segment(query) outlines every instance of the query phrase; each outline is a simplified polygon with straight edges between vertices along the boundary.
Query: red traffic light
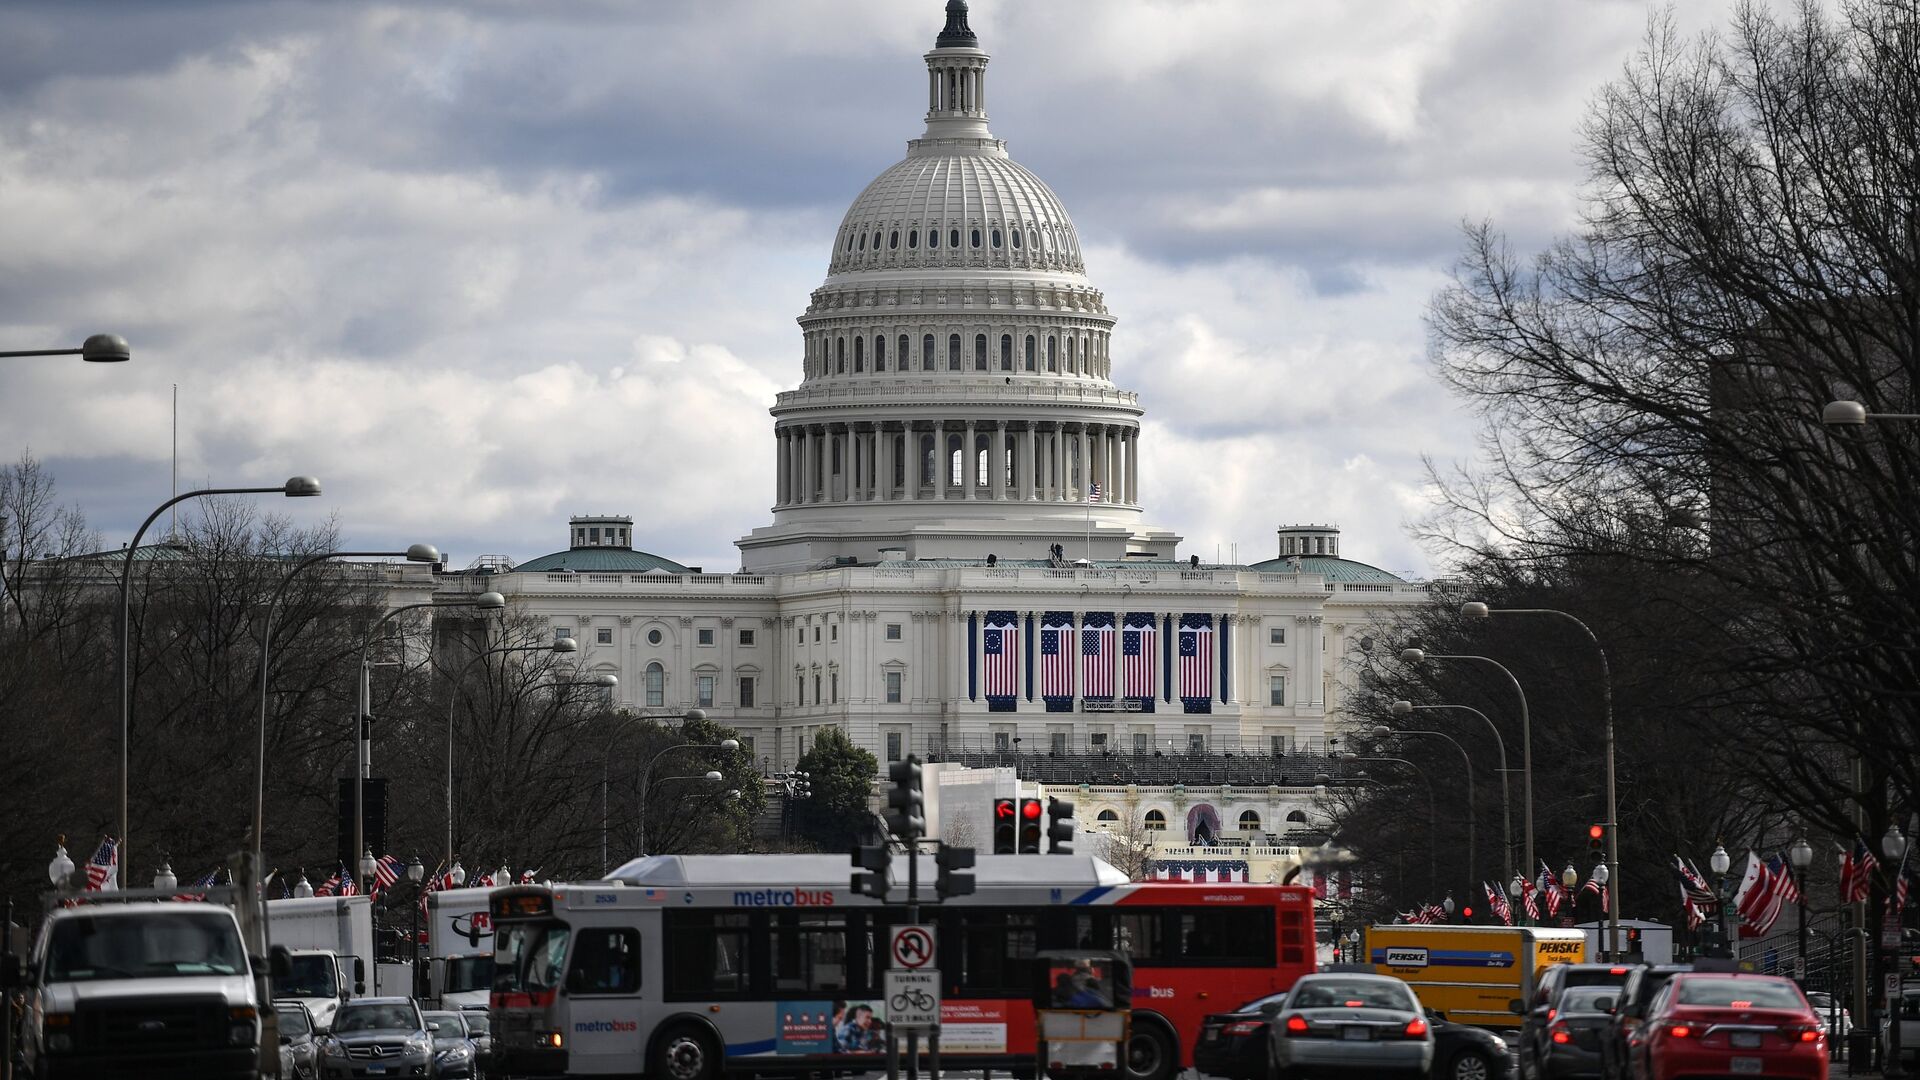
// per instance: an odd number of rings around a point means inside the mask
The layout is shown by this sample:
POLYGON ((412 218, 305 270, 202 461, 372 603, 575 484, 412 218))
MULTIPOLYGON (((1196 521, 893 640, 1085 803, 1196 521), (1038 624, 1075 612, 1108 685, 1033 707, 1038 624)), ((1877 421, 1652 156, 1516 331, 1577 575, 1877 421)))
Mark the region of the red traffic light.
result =
POLYGON ((1474 912, 1471 906, 1462 907, 1462 914, 1463 918, 1472 919, 1474 912))
POLYGON ((1588 833, 1590 839, 1598 841, 1604 837, 1604 827, 1599 824, 1594 824, 1589 826, 1588 833))
POLYGON ((1041 803, 1037 800, 1023 800, 1021 811, 1023 816, 1029 819, 1037 819, 1041 816, 1042 810, 1041 803))
POLYGON ((1014 801, 1009 799, 1001 799, 995 801, 995 814, 997 818, 1008 818, 1013 816, 1015 812, 1014 807, 1014 801))

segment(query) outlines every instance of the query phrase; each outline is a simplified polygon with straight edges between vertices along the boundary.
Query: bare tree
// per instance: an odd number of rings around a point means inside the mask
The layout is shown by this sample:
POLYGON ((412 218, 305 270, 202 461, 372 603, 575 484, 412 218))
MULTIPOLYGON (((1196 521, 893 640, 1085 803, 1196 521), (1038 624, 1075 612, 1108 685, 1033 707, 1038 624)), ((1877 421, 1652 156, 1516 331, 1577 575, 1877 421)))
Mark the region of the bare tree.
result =
POLYGON ((1094 836, 1094 853, 1132 880, 1140 880, 1149 868, 1155 833, 1147 829, 1137 795, 1129 795, 1123 804, 1118 822, 1097 824, 1094 836))

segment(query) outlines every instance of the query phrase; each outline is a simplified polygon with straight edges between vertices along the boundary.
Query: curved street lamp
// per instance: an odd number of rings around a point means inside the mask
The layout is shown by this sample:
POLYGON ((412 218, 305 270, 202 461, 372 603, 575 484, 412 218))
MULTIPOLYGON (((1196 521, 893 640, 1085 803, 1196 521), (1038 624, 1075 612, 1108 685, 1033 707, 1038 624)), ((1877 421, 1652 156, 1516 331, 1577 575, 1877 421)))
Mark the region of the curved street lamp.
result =
POLYGON ((578 646, 574 638, 560 637, 549 643, 514 646, 500 646, 480 651, 464 663, 450 685, 447 730, 445 811, 446 821, 446 858, 449 863, 455 862, 454 841, 455 818, 454 809, 455 717, 459 696, 459 688, 474 664, 483 662, 489 656, 515 652, 537 652, 544 651, 554 654, 576 653, 578 646))
POLYGON ((280 494, 287 497, 318 497, 322 492, 320 482, 313 477, 296 476, 277 487, 258 487, 203 489, 176 495, 159 505, 142 523, 126 549, 120 580, 120 628, 118 658, 120 694, 121 760, 120 765, 119 846, 120 866, 131 866, 129 840, 128 801, 130 752, 131 681, 130 626, 130 585, 134 559, 146 531, 166 510, 187 499, 211 496, 257 494, 280 494))
MULTIPOLYGON (((639 854, 644 855, 648 854, 646 843, 646 799, 649 775, 655 764, 667 754, 690 749, 719 749, 725 752, 738 751, 740 744, 737 739, 728 738, 717 744, 697 743, 681 743, 666 747, 652 755, 643 765, 638 776, 638 802, 636 810, 636 829, 639 842, 639 854)), ((706 719, 704 710, 696 708, 688 711, 684 717, 685 721, 696 722, 706 719)))
POLYGON ((1429 839, 1430 871, 1429 895, 1437 890, 1437 806, 1434 786, 1428 773, 1418 765, 1406 759, 1381 756, 1364 757, 1351 752, 1343 752, 1337 756, 1344 763, 1393 763, 1407 766, 1419 774, 1426 786, 1429 799, 1429 839))
POLYGON ((1824 406, 1821 415, 1821 423, 1831 426, 1853 426, 1864 425, 1870 420, 1920 420, 1920 414, 1888 413, 1870 413, 1862 402, 1851 400, 1835 400, 1824 406))
POLYGON ((1419 710, 1459 710, 1473 714, 1486 724, 1494 736, 1500 757, 1500 772, 1502 800, 1503 852, 1503 868, 1505 876, 1510 877, 1514 874, 1510 789, 1508 760, 1503 737, 1498 728, 1486 714, 1470 706, 1453 704, 1416 705, 1407 700, 1397 700, 1391 703, 1390 710, 1395 717, 1406 717, 1419 710))
POLYGON ((399 552, 362 552, 336 551, 314 554, 299 561, 281 580, 270 597, 264 615, 260 658, 258 718, 258 744, 256 768, 256 800, 253 823, 254 850, 257 860, 261 857, 264 845, 264 789, 266 762, 269 662, 275 613, 282 597, 295 578, 304 570, 323 561, 338 558, 403 558, 412 562, 438 563, 441 559, 438 549, 432 544, 414 544, 399 552))
POLYGON ((125 338, 117 334, 90 334, 79 348, 44 350, 0 351, 0 358, 69 355, 80 355, 84 361, 92 363, 116 363, 130 361, 130 348, 125 338))
POLYGON ((1468 871, 1470 876, 1477 872, 1475 820, 1475 794, 1472 762, 1464 747, 1450 736, 1436 730, 1418 730, 1410 729, 1398 731, 1382 723, 1373 727, 1372 733, 1376 738, 1385 739, 1393 735, 1422 736, 1438 737, 1446 741, 1459 752, 1465 765, 1467 798, 1468 852, 1468 871))

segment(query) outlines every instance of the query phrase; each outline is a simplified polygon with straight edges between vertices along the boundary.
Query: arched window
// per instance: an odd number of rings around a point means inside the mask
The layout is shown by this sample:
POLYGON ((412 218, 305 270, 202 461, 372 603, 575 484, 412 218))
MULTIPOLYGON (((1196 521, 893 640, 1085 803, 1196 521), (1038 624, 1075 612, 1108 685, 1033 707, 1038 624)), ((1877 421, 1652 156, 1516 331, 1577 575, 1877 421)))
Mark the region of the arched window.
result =
POLYGON ((890 250, 896 250, 899 245, 899 239, 900 235, 898 230, 894 230, 890 233, 888 246, 890 250))
POLYGON ((1000 369, 1004 371, 1012 371, 1013 367, 1012 339, 1010 335, 1003 334, 1000 340, 1000 369))
MULTIPOLYGON (((1034 248, 1038 247, 1037 234, 1030 228, 1027 234, 1029 247, 1034 248)), ((1016 243, 1016 247, 1019 245, 1016 243)))
POLYGON ((1049 336, 1047 343, 1047 371, 1052 372, 1058 372, 1058 341, 1057 337, 1049 336))
POLYGON ((930 250, 938 249, 940 242, 940 234, 937 228, 927 230, 927 245, 930 250))
POLYGON ((1147 831, 1163 831, 1167 828, 1165 815, 1160 810, 1148 810, 1144 818, 1144 826, 1147 831))
POLYGON ((936 357, 935 359, 936 347, 935 338, 931 333, 923 336, 923 370, 931 371, 935 369, 936 357))
POLYGON ((848 252, 852 252, 854 248, 855 239, 854 235, 850 233, 847 236, 845 243, 845 250, 848 252))
POLYGON ((918 248, 919 234, 918 230, 910 230, 908 234, 908 246, 910 250, 914 250, 918 248))
POLYGON ((1286 822, 1291 825, 1293 824, 1304 825, 1308 823, 1307 815, 1302 810, 1293 810, 1286 815, 1286 822))
POLYGON ((949 487, 962 487, 964 479, 964 459, 960 440, 961 436, 957 434, 946 435, 948 468, 946 482, 949 487))
POLYGON ((864 232, 859 237, 858 243, 860 251, 864 252, 866 250, 867 242, 864 232))
POLYGON ((898 337, 896 359, 896 369, 902 371, 910 370, 911 364, 911 341, 909 335, 903 334, 898 337))
POLYGON ((1239 829, 1244 832, 1254 832, 1261 829, 1261 820, 1259 814, 1255 811, 1250 809, 1244 811, 1239 815, 1238 822, 1239 829))
POLYGON ((1115 825, 1120 821, 1119 816, 1117 812, 1109 807, 1098 812, 1096 820, 1099 824, 1108 826, 1115 825))
POLYGON ((660 663, 654 662, 648 665, 644 673, 645 705, 651 707, 659 707, 664 705, 664 669, 660 663))
POLYGON ((872 239, 872 246, 874 251, 877 252, 880 250, 882 233, 876 229, 872 239))
POLYGON ((977 249, 981 247, 981 231, 977 228, 971 229, 971 247, 977 249))
POLYGON ((844 374, 846 370, 846 339, 842 337, 836 340, 836 374, 844 374))
POLYGON ((1013 249, 1017 250, 1022 247, 1021 239, 1021 230, 1017 228, 1010 230, 1011 234, 1011 245, 1013 249))
MULTIPOLYGON (((961 246, 960 231, 956 228, 949 230, 949 247, 957 249, 961 246)), ((978 233, 976 229, 974 233, 974 246, 978 247, 978 233)))
POLYGON ((886 338, 882 335, 876 337, 874 349, 874 370, 877 372, 886 370, 886 338))
POLYGON ((856 336, 853 341, 853 369, 855 373, 864 372, 864 336, 856 336))
POLYGON ((987 356, 987 337, 983 334, 977 334, 975 340, 975 370, 984 371, 988 369, 987 356))
POLYGON ((1070 335, 1066 340, 1065 355, 1066 353, 1066 370, 1071 373, 1077 373, 1075 350, 1075 339, 1070 335))
POLYGON ((959 334, 953 334, 949 336, 948 349, 948 366, 949 370, 957 371, 961 369, 961 339, 959 334))
POLYGON ((999 249, 1002 245, 1002 234, 1000 230, 996 228, 991 231, 991 244, 994 249, 999 249))
POLYGON ((1026 335, 1024 345, 1024 370, 1031 371, 1036 371, 1036 338, 1032 335, 1026 335))

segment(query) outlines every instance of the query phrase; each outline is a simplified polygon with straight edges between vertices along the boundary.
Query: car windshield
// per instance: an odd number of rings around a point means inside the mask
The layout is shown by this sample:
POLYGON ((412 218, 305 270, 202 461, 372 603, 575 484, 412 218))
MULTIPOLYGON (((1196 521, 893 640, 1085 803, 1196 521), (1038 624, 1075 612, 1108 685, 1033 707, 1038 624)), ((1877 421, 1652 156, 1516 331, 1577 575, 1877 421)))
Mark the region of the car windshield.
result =
POLYGON ((338 996, 336 964, 330 955, 293 955, 288 973, 273 980, 274 996, 334 998, 338 996))
POLYGON ((484 1013, 467 1013, 465 1017, 470 1031, 476 1035, 484 1035, 490 1032, 490 1017, 484 1013))
POLYGON ((54 925, 48 947, 47 981, 80 981, 196 975, 235 975, 249 970, 233 917, 223 910, 186 910, 204 905, 181 905, 182 910, 135 914, 85 915, 64 918, 54 925))
POLYGON ((1790 982, 1740 978, 1690 978, 1681 981, 1677 995, 1678 1004, 1738 1008, 1798 1009, 1804 1007, 1799 992, 1790 982))
POLYGON ((1616 993, 1612 987, 1578 987, 1569 989, 1563 994, 1560 1007, 1562 1012, 1596 1012, 1605 1011, 1596 1003, 1603 998, 1612 999, 1616 993))
POLYGON ((417 1031, 421 1027, 419 1015, 412 1006, 404 1004, 350 1004, 340 1009, 333 1028, 336 1034, 360 1031, 389 1030, 417 1031))
POLYGON ((429 1013, 424 1015, 427 1026, 436 1039, 447 1039, 464 1038, 467 1034, 458 1016, 451 1013, 429 1013))
POLYGON ((1383 980, 1347 979, 1315 979, 1301 981, 1294 989, 1290 1005, 1292 1009, 1332 1008, 1367 1008, 1415 1011, 1415 1004, 1409 992, 1400 985, 1383 980))
POLYGON ((492 954, 451 958, 446 962, 444 992, 453 993, 489 990, 492 983, 494 960, 492 954))
POLYGON ((303 1036, 310 1034, 311 1028, 306 1010, 301 1007, 275 1007, 280 1033, 284 1035, 303 1036))

